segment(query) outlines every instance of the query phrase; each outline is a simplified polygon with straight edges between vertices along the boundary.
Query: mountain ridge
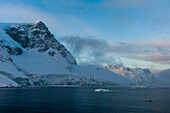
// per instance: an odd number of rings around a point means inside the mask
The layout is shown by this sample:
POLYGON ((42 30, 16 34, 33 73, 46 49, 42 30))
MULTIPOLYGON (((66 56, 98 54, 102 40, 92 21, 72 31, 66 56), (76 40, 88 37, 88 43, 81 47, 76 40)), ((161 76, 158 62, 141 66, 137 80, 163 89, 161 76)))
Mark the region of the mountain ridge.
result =
POLYGON ((132 68, 120 66, 116 66, 108 65, 106 66, 102 66, 105 68, 113 72, 123 76, 128 79, 132 81, 134 84, 141 85, 146 85, 147 83, 147 86, 154 86, 156 78, 154 74, 153 75, 149 69, 136 68, 132 68))
MULTIPOLYGON (((105 86, 109 85, 114 86, 116 85, 121 86, 142 85, 151 86, 150 84, 146 83, 139 84, 133 80, 121 75, 121 74, 110 71, 104 67, 92 66, 79 66, 76 61, 72 54, 60 43, 58 41, 54 36, 49 30, 47 26, 41 21, 33 23, 26 23, 22 24, 22 23, 16 24, 18 23, 10 24, 0 24, 0 74, 14 81, 12 85, 16 86, 15 82, 16 83, 21 86, 38 85, 42 86, 43 85, 69 85, 92 86, 96 86, 100 85, 100 86, 104 85, 105 86)), ((151 71, 145 70, 144 71, 149 73, 151 71)), ((12 86, 8 84, 7 86, 12 86)))

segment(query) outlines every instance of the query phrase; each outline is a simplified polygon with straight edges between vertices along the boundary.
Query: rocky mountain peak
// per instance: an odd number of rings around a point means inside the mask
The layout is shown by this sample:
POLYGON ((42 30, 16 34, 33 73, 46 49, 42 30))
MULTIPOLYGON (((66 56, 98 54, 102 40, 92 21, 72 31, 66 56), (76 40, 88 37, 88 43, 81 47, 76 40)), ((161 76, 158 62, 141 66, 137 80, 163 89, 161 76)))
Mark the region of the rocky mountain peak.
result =
POLYGON ((36 23, 35 21, 34 28, 37 29, 44 30, 48 30, 48 29, 45 24, 41 21, 37 21, 36 23))
POLYGON ((19 43, 23 48, 32 49, 37 49, 39 53, 40 52, 48 52, 50 56, 54 56, 58 52, 60 54, 65 58, 66 58, 67 62, 71 64, 77 64, 76 61, 69 51, 63 46, 65 45, 60 44, 56 39, 53 34, 49 31, 46 25, 41 21, 37 21, 36 23, 32 24, 20 24, 15 26, 9 27, 11 28, 4 29, 9 36, 15 41, 19 43))

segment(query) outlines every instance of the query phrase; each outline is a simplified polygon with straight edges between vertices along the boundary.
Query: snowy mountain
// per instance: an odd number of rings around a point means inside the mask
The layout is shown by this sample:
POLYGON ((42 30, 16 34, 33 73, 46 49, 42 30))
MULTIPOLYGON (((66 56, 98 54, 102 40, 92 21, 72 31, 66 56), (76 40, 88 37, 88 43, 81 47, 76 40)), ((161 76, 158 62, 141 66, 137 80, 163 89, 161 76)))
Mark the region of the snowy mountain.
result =
MULTIPOLYGON (((4 29, 9 36, 15 41, 19 43, 23 48, 28 49, 37 49, 39 53, 46 52, 51 56, 56 56, 54 55, 58 53, 63 57, 61 58, 65 58, 68 63, 73 64, 77 64, 75 59, 74 58, 66 48, 55 39, 54 35, 52 35, 44 23, 40 21, 39 21, 34 24, 20 25, 13 27, 4 29)), ((18 54, 21 54, 22 52, 23 51, 19 50, 18 54)))
POLYGON ((43 22, 40 21, 33 23, 13 24, 9 23, 10 24, 0 23, 0 71, 1 77, 4 82, 1 83, 5 84, 0 86, 6 86, 41 85, 79 85, 84 86, 105 85, 130 85, 133 83, 124 77, 100 67, 94 66, 81 66, 77 65, 76 61, 72 54, 61 44, 57 41, 53 34, 49 31, 46 25, 43 22), (14 82, 10 82, 10 80, 14 82))
POLYGON ((154 82, 156 82, 155 78, 156 79, 155 75, 151 73, 149 69, 136 68, 132 68, 120 66, 116 66, 108 65, 103 67, 105 68, 124 77, 131 81, 134 85, 147 86, 153 86, 157 83, 154 82))
POLYGON ((160 86, 165 87, 170 87, 170 69, 169 69, 162 71, 157 74, 157 80, 159 81, 160 85, 160 86))
MULTIPOLYGON (((25 75, 17 70, 10 55, 6 50, 5 48, 0 45, 0 70, 1 78, 4 78, 4 80, 7 80, 5 77, 2 76, 5 76, 10 79, 14 80, 16 82, 21 85, 31 85, 33 84, 31 80, 25 75)), ((6 83, 5 81, 3 82, 6 83)), ((15 84, 14 86, 16 86, 15 84)))

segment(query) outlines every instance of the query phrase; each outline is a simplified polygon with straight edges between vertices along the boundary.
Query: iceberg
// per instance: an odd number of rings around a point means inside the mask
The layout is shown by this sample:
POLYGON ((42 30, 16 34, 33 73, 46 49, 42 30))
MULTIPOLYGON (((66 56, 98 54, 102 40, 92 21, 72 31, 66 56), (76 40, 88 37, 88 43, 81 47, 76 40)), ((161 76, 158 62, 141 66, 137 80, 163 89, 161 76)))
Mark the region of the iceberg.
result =
POLYGON ((95 89, 95 92, 112 92, 110 90, 106 89, 95 89))

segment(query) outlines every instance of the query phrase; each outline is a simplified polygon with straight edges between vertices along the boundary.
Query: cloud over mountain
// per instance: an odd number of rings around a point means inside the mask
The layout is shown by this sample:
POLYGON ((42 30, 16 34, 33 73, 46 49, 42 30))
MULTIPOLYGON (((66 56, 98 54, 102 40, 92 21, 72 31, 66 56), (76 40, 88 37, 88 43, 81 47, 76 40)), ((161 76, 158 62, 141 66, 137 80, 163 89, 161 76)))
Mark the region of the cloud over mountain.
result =
POLYGON ((89 60, 94 63, 99 61, 104 64, 108 63, 123 64, 120 62, 118 63, 115 58, 115 56, 123 57, 133 59, 148 61, 160 64, 169 64, 170 62, 170 51, 169 46, 170 48, 169 40, 165 42, 166 41, 156 41, 150 40, 152 41, 134 42, 123 42, 121 41, 113 43, 109 43, 103 40, 94 38, 93 37, 89 37, 71 36, 66 36, 61 38, 61 41, 66 44, 75 55, 76 56, 78 56, 79 61, 88 60, 89 60), (86 54, 86 58, 84 57, 79 57, 83 54, 86 54), (106 59, 108 60, 103 60, 107 58, 105 57, 110 57, 106 59))

